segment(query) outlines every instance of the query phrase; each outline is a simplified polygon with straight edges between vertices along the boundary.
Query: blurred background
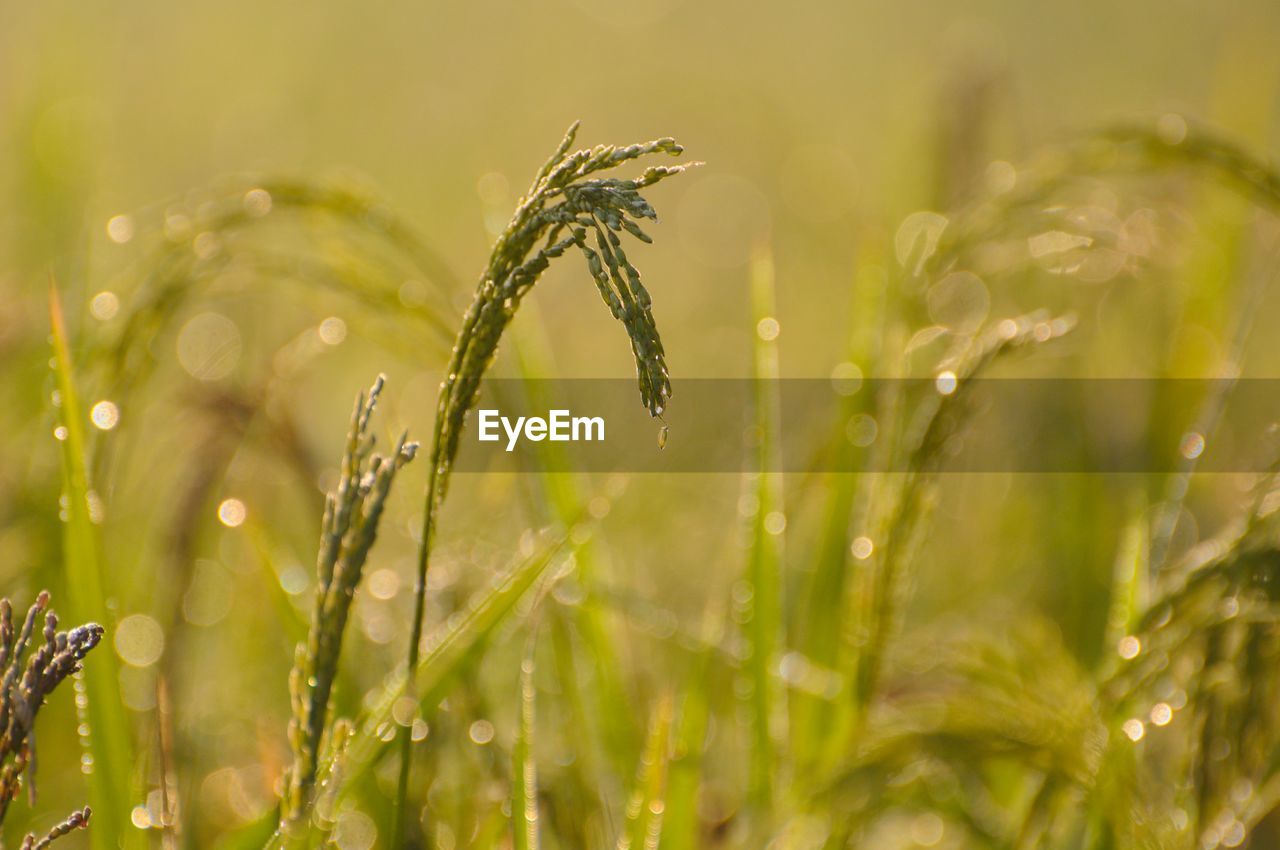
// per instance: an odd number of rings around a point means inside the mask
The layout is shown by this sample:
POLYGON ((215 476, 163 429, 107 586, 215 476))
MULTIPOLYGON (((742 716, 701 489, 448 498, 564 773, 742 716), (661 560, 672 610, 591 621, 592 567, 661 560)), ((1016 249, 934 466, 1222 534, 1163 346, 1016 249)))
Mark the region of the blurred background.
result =
MULTIPOLYGON (((918 328, 1007 317, 1042 308, 1079 317, 1077 333, 1012 368, 1017 375, 1216 377, 1235 359, 1249 376, 1280 376, 1280 294, 1269 283, 1277 252, 1275 223, 1229 193, 1184 179, 1090 181, 1071 196, 1119 245, 1105 262, 975 279, 956 308, 901 282, 901 222, 922 209, 946 214, 1017 176, 1041 149, 1121 121, 1205 123, 1260 154, 1274 152, 1280 114, 1280 6, 1267 0, 894 3, 603 2, 90 4, 0 3, 0 588, 21 607, 43 586, 65 599, 48 314, 49 275, 57 279, 80 372, 107 578, 108 638, 138 757, 127 819, 159 847, 167 781, 181 803, 182 846, 209 846, 269 812, 286 755, 287 677, 307 609, 324 490, 333 487, 352 400, 381 371, 390 381, 377 426, 384 439, 404 428, 426 441, 451 337, 493 241, 538 167, 574 119, 583 145, 674 136, 703 167, 653 188, 655 245, 637 247, 678 389, 666 420, 679 439, 679 377, 749 377, 753 367, 752 257, 772 256, 781 375, 824 378, 850 360, 864 373, 929 374, 939 356, 918 328), (299 196, 292 219, 202 231, 229 197, 258 219, 289 193, 245 194, 265 185, 335 187, 372 203, 299 196), (916 340, 911 358, 878 357, 916 340), (1240 334, 1243 303, 1256 331, 1240 334), (859 299, 859 284, 891 294, 859 299)), ((1085 669, 1103 658, 1112 570, 1127 520, 1158 515, 1165 484, 1159 476, 1007 475, 948 476, 918 562, 905 633, 978 622, 996 629, 1031 616, 1085 669)), ((739 598, 745 535, 754 508, 735 475, 586 477, 581 494, 603 527, 594 576, 628 694, 647 706, 686 670, 680 642, 739 598)), ((501 809, 522 637, 507 634, 438 718, 442 764, 427 799, 444 814, 431 846, 469 846, 463 823, 501 809)), ((432 571, 428 624, 439 624, 531 544, 529 531, 552 518, 527 476, 468 474, 454 480, 432 571)), ((494 369, 501 376, 625 377, 634 373, 629 348, 576 260, 553 267, 521 313, 494 369)), ((424 463, 401 476, 348 635, 349 678, 338 708, 348 715, 405 651, 424 463)), ((86 798, 71 693, 59 693, 41 718, 41 797, 10 812, 5 837, 49 826, 86 798)), ((784 587, 803 587, 819 542, 828 480, 800 476, 786 481, 784 587)), ((1168 545, 1182 552, 1216 532, 1248 502, 1245 485, 1226 475, 1193 488, 1168 545)), ((743 758, 724 742, 699 809, 707 846, 737 808, 743 758)), ((966 846, 956 834, 893 821, 872 847, 966 846)), ((546 783, 570 771, 572 730, 545 731, 546 783)), ((366 849, 379 839, 377 814, 350 821, 341 846, 366 849)))

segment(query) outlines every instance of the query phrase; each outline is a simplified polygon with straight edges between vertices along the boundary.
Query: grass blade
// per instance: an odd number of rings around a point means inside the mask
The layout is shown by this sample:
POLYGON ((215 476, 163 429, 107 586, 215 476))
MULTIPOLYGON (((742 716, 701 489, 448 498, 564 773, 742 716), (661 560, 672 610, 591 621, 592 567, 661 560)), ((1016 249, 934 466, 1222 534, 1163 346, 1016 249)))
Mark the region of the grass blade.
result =
MULTIPOLYGON (((1148 523, 1142 509, 1136 509, 1125 527, 1114 567, 1106 634, 1103 646, 1104 665, 1111 665, 1119 642, 1135 628, 1139 613, 1145 608, 1150 548, 1150 536, 1148 523)), ((1135 500, 1135 504, 1140 508, 1142 503, 1135 500)))
POLYGON ((710 716, 710 705, 707 680, 711 673, 712 649, 708 646, 694 660, 689 685, 681 700, 678 725, 670 759, 668 784, 664 809, 664 825, 661 844, 662 850, 693 850, 701 845, 698 800, 701 783, 704 747, 710 716))
POLYGON ((538 850, 539 842, 537 774, 533 751, 536 693, 534 679, 534 652, 535 640, 531 635, 527 652, 521 666, 521 700, 520 725, 513 756, 512 832, 514 850, 538 850))
POLYGON ((785 715, 774 673, 779 656, 782 623, 781 574, 785 520, 781 474, 778 461, 780 433, 779 365, 774 297, 774 272, 771 254, 761 251, 752 260, 751 277, 755 351, 754 355, 757 425, 759 436, 758 472, 755 484, 756 508, 747 565, 747 580, 752 590, 748 634, 751 650, 747 671, 752 683, 752 758, 748 792, 753 803, 767 813, 772 806, 780 727, 785 726, 785 715))
MULTIPOLYGON (((808 557, 812 568, 802 602, 796 603, 804 615, 795 617, 793 641, 806 660, 824 670, 848 692, 849 684, 836 672, 852 666, 844 639, 850 607, 846 601, 856 594, 857 564, 851 548, 855 536, 866 531, 875 493, 876 474, 833 473, 826 489, 823 526, 808 557)), ((849 699, 834 700, 837 694, 796 689, 789 700, 792 755, 802 776, 812 764, 830 761, 840 748, 831 746, 833 729, 847 729, 852 722, 849 699)), ((887 276, 882 268, 871 264, 855 277, 849 353, 851 366, 870 374, 880 374, 885 332, 882 317, 887 314, 887 276)), ((845 397, 833 429, 834 452, 840 469, 852 469, 857 449, 846 433, 848 423, 863 404, 858 390, 845 397)))
POLYGON ((636 784, 628 804, 626 828, 617 845, 617 850, 656 850, 661 836, 665 806, 665 794, 670 754, 669 748, 673 709, 672 699, 669 694, 660 698, 652 717, 649 734, 636 779, 636 784))
MULTIPOLYGON (((49 301, 58 399, 59 430, 65 510, 63 529, 63 555, 66 586, 64 594, 71 619, 78 622, 97 621, 110 629, 114 619, 107 609, 103 562, 92 507, 98 498, 91 488, 87 467, 84 419, 77 391, 66 327, 56 285, 51 283, 49 301)), ((92 759, 89 793, 94 814, 90 834, 93 847, 146 846, 143 832, 127 828, 128 790, 133 788, 133 731, 124 714, 119 690, 118 661, 111 651, 96 654, 83 672, 87 754, 92 759)))
POLYGON ((578 797, 585 802, 578 814, 574 839, 582 846, 607 846, 616 843, 613 813, 615 800, 621 799, 620 782, 610 766, 595 707, 598 703, 598 677, 580 675, 577 643, 587 640, 574 627, 581 622, 578 611, 567 610, 567 606, 557 606, 549 620, 557 677, 565 697, 567 720, 575 731, 575 756, 572 775, 578 797), (592 835, 604 836, 591 840, 592 835))

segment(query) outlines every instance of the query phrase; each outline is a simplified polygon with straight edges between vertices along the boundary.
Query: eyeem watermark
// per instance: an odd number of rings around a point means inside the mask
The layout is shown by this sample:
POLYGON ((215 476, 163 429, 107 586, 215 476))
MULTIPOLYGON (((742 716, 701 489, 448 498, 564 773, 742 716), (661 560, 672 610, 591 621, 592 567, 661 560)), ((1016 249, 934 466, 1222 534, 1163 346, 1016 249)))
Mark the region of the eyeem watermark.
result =
POLYGON ((1280 454, 1280 378, 1198 379, 966 378, 947 374, 905 379, 806 378, 770 380, 694 378, 675 380, 673 403, 660 421, 638 403, 635 379, 490 379, 460 446, 454 469, 461 472, 541 471, 549 468, 594 473, 772 472, 815 473, 913 472, 920 439, 932 440, 933 463, 938 473, 1269 473, 1280 454), (777 413, 770 452, 761 452, 760 398, 764 392, 777 395, 777 413))
POLYGON ((521 438, 534 442, 549 440, 555 442, 580 442, 605 441, 605 422, 603 417, 573 416, 568 409, 555 409, 548 411, 547 417, 531 416, 519 416, 513 420, 500 414, 497 409, 480 409, 479 415, 478 439, 485 442, 499 442, 505 434, 507 452, 512 452, 521 438))

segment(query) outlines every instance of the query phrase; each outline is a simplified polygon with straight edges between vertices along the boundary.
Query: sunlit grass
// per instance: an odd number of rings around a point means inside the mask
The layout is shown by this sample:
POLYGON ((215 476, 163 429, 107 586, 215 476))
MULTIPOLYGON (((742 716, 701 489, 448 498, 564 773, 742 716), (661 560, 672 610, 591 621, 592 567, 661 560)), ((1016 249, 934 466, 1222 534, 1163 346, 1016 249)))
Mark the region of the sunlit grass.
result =
MULTIPOLYGON (((1245 846, 1280 801, 1280 728, 1271 709, 1280 694, 1274 475, 1253 475, 1233 501, 1214 501, 1217 532, 1176 540, 1196 465, 1132 484, 1114 530, 1058 509, 1049 481, 1035 503, 1051 517, 1032 549, 1049 563, 1056 544, 1109 553, 1104 563, 1081 565, 1111 578, 1087 603, 1102 612, 1074 623, 1010 595, 979 601, 979 614, 938 616, 918 600, 925 581, 964 596, 970 575, 938 577, 931 560, 965 518, 1024 509, 968 504, 946 516, 948 445, 984 423, 968 394, 974 378, 1032 367, 1052 374, 1061 349, 1098 346, 1100 309, 1078 311, 1058 292, 1046 306, 995 297, 999 287, 1083 286, 1133 280, 1165 259, 1155 220, 1186 217, 1188 185, 1227 188, 1272 214, 1280 210, 1280 178, 1259 158, 1177 118, 1052 148, 951 211, 912 214, 855 274, 849 357, 837 376, 927 377, 935 390, 921 400, 886 389, 872 403, 877 458, 895 460, 903 474, 781 475, 778 386, 789 347, 805 341, 780 315, 790 285, 765 243, 742 272, 756 389, 753 458, 730 523, 705 523, 724 550, 685 619, 630 593, 624 569, 661 586, 674 518, 711 515, 707 506, 654 500, 637 546, 607 516, 629 498, 623 485, 568 470, 553 445, 539 447, 534 469, 496 497, 521 518, 493 531, 500 550, 484 561, 482 535, 441 521, 461 434, 502 339, 526 379, 556 374, 535 314, 514 315, 536 281, 563 254, 581 254, 590 283, 627 335, 644 410, 655 417, 677 412, 649 295, 621 238, 650 241, 637 223, 657 216, 639 192, 681 169, 659 165, 628 181, 595 174, 649 154, 679 154, 673 140, 572 152, 574 130, 542 169, 493 248, 468 311, 454 318, 450 273, 404 219, 368 197, 329 187, 265 180, 159 216, 111 219, 108 238, 138 248, 138 260, 87 309, 119 316, 114 335, 82 341, 90 378, 72 371, 72 344, 55 295, 53 309, 57 426, 63 454, 65 584, 73 615, 115 627, 125 614, 162 607, 99 542, 118 509, 151 513, 162 496, 110 487, 144 456, 131 446, 104 451, 146 417, 171 345, 196 391, 172 404, 217 423, 197 454, 188 493, 146 557, 187 570, 205 555, 239 566, 222 581, 242 591, 226 621, 253 625, 254 650, 186 615, 168 618, 161 661, 106 654, 85 671, 84 712, 94 846, 387 846, 559 848, 827 847, 1173 848, 1245 846), (391 495, 391 479, 413 455, 402 439, 387 459, 373 459, 370 414, 381 384, 358 404, 337 476, 313 460, 306 434, 338 427, 290 401, 292 384, 323 356, 324 397, 334 394, 349 325, 324 318, 260 356, 267 377, 244 379, 217 345, 183 359, 181 336, 209 286, 234 302, 284 285, 312 300, 338 296, 394 330, 381 340, 389 361, 438 359, 459 320, 433 420, 406 423, 430 435, 423 515, 391 495), (231 755, 208 751, 216 716, 199 708, 223 690, 251 703, 260 739, 231 755), (154 668, 157 695, 178 679, 171 713, 123 692, 138 670, 154 668), (291 726, 284 671, 308 615, 311 628, 295 661, 291 726), (298 572, 311 532, 321 516, 319 570, 298 572), (407 273, 431 279, 430 298, 404 297, 407 273), (291 472, 287 482, 244 472, 254 462, 291 472), (220 819, 214 776, 231 788, 220 819), (81 397, 111 402, 87 415, 81 397), (1093 631, 1073 643, 1063 626, 1093 631)), ((1225 324, 1235 336, 1222 366, 1239 367, 1254 299, 1242 297, 1225 324)), ((1006 554, 996 538, 950 558, 977 576, 1006 554)), ((844 416, 813 451, 847 453, 854 433, 844 416)), ((203 590, 185 573, 172 600, 189 607, 203 590)), ((1069 482, 1080 499, 1100 498, 1101 485, 1069 482)), ((1158 423, 1152 442, 1191 423, 1158 423)), ((382 409, 399 427, 406 417, 389 398, 382 409)), ((1214 400, 1195 426, 1212 435, 1214 400)))

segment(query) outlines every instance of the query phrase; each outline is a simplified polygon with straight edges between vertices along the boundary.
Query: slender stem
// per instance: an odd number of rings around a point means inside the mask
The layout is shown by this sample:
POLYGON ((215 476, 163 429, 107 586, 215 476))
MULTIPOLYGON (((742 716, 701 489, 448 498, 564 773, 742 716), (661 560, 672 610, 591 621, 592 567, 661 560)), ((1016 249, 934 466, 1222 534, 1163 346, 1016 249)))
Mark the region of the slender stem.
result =
MULTIPOLYGON (((1228 349, 1219 367, 1220 377, 1212 384, 1195 417, 1191 427, 1206 440, 1212 439, 1214 429, 1220 421, 1241 376, 1244 354, 1257 314, 1260 301, 1280 276, 1280 272, 1272 271, 1268 273, 1255 273, 1252 281, 1242 294, 1233 320, 1234 324, 1228 349)), ((1166 483, 1165 498, 1153 528, 1153 543, 1149 558, 1149 576, 1158 578, 1168 564, 1173 535, 1190 485, 1191 478, 1198 466, 1201 455, 1181 459, 1178 468, 1166 483)))
MULTIPOLYGON (((440 455, 446 410, 455 382, 456 366, 460 359, 459 353, 466 347, 466 340, 460 340, 451 363, 450 377, 443 384, 431 454, 431 464, 426 491, 414 593, 414 614, 406 666, 405 696, 415 700, 416 669, 418 665, 425 617, 426 585, 432 536, 434 532, 438 477, 440 468, 440 455)), ((412 723, 399 729, 400 763, 396 794, 392 816, 392 847, 404 847, 405 811, 410 776, 412 749, 412 723)))
MULTIPOLYGON (((472 342, 474 328, 480 313, 480 300, 478 295, 465 316, 454 347, 445 380, 441 387, 430 455, 430 466, 425 495, 414 592, 414 612, 405 675, 405 697, 416 700, 416 672, 419 661, 425 619, 426 587, 436 510, 442 499, 451 458, 442 457, 445 451, 445 436, 449 421, 449 411, 462 367, 472 342)), ((411 766, 412 748, 412 723, 399 729, 400 763, 396 795, 392 812, 392 847, 404 847, 405 814, 411 766)))
MULTIPOLYGON (((415 609, 407 664, 405 694, 410 700, 415 698, 415 671, 418 663, 425 610, 425 588, 429 554, 429 541, 434 525, 434 499, 432 495, 436 474, 434 468, 429 476, 428 493, 424 514, 423 539, 419 549, 418 573, 415 585, 415 609)), ((399 731, 400 762, 396 796, 393 811, 392 833, 394 840, 391 846, 404 847, 405 812, 409 781, 412 752, 412 725, 402 727, 399 731)))

